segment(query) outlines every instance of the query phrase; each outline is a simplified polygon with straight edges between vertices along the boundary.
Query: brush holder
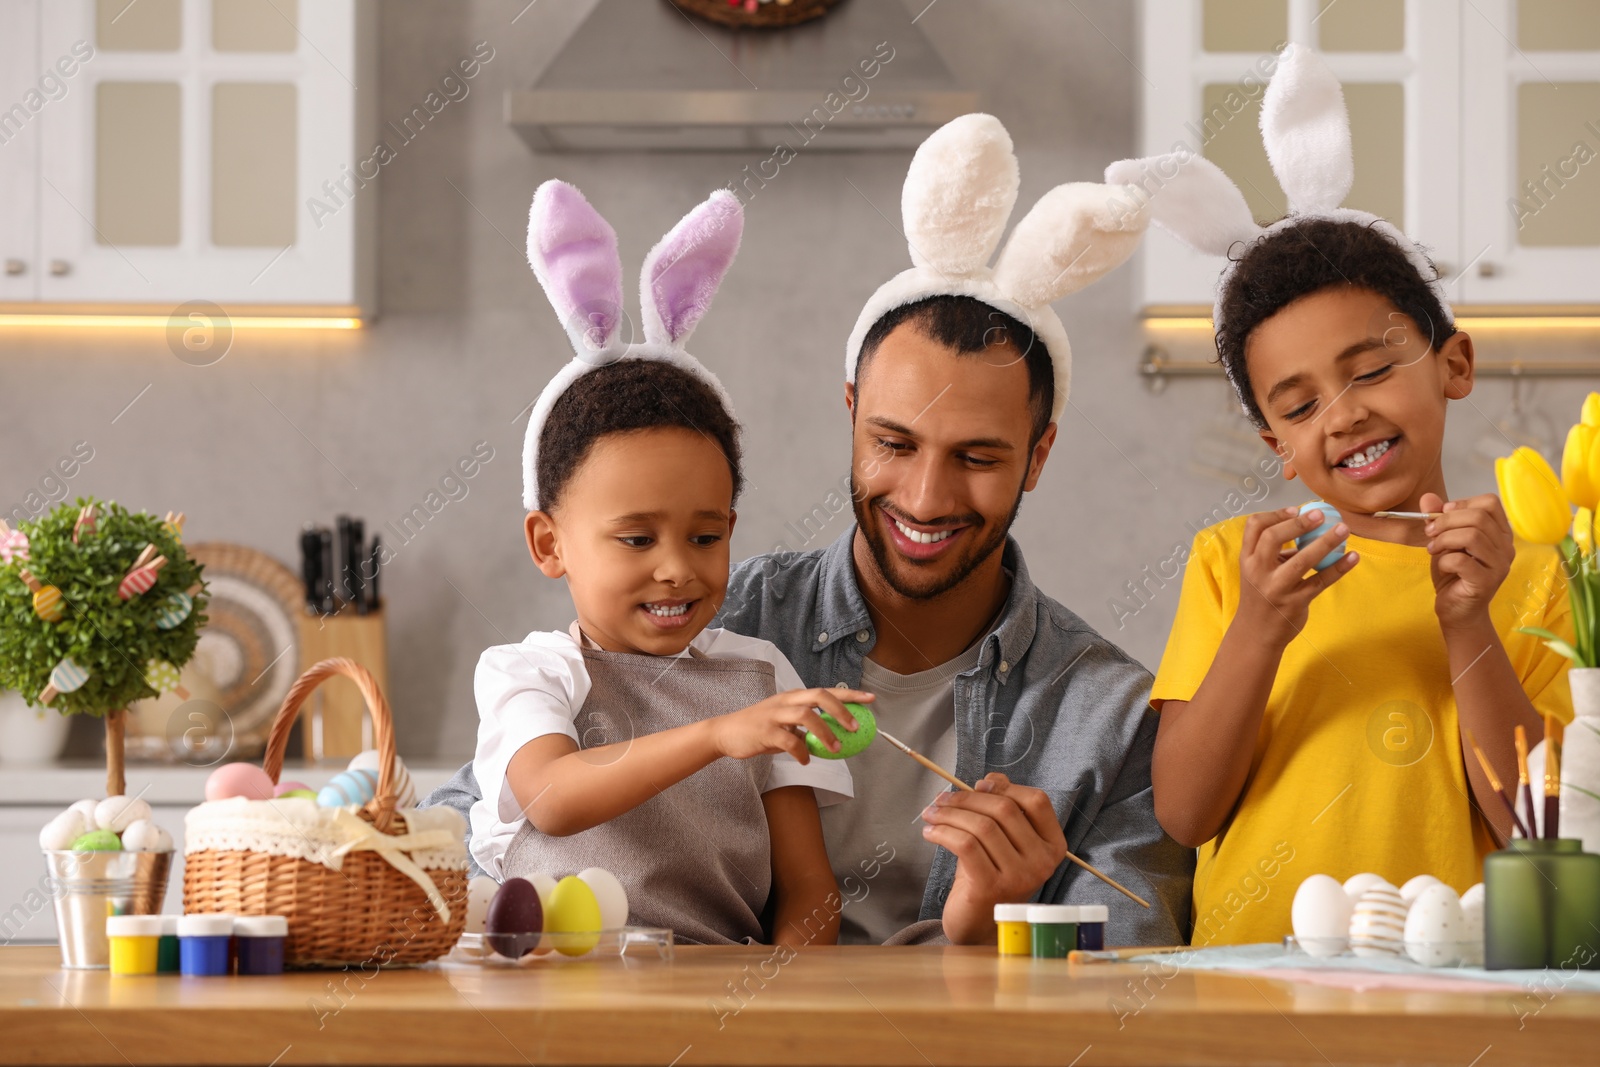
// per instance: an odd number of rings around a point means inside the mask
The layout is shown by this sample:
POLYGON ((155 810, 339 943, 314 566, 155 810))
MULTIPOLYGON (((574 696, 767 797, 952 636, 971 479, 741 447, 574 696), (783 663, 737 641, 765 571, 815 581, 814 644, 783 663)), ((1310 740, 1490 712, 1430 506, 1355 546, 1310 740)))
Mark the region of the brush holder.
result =
POLYGON ((1485 965, 1488 970, 1548 968, 1600 970, 1600 855, 1584 852, 1579 839, 1515 839, 1506 849, 1490 854, 1484 861, 1485 906, 1484 915, 1485 965))

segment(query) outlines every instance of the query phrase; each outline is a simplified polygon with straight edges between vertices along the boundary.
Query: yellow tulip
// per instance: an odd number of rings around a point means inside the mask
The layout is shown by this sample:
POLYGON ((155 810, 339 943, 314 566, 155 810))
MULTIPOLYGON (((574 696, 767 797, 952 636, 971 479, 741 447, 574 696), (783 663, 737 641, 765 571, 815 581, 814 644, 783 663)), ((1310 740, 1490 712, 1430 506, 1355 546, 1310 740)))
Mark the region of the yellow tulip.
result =
POLYGON ((1568 536, 1572 521, 1572 511, 1560 482, 1551 466, 1539 453, 1527 447, 1519 447, 1508 457, 1497 459, 1495 464, 1496 478, 1503 504, 1514 531, 1522 539, 1536 544, 1557 545, 1568 536))
POLYGON ((1582 406, 1581 415, 1581 421, 1584 425, 1593 426, 1600 426, 1600 393, 1591 392, 1586 398, 1582 406))
POLYGON ((1561 467, 1561 481, 1569 500, 1578 507, 1593 509, 1600 498, 1600 487, 1595 480, 1600 471, 1600 434, 1600 427, 1578 423, 1570 429, 1563 453, 1561 467))
POLYGON ((1572 534, 1582 553, 1587 556, 1593 554, 1594 548, 1591 533, 1593 529, 1593 512, 1587 508, 1580 508, 1576 514, 1572 530, 1572 534))

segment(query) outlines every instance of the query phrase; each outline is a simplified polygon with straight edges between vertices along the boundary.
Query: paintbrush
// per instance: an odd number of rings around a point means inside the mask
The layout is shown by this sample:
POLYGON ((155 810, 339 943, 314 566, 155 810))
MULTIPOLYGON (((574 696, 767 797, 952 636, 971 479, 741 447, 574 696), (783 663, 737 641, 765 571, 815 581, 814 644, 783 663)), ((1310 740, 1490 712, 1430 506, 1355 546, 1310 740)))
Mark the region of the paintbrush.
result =
POLYGON ((1526 821, 1526 826, 1530 836, 1537 836, 1535 829, 1536 813, 1529 773, 1527 734, 1524 726, 1516 725, 1514 735, 1517 758, 1519 791, 1526 821))
POLYGON ((1433 512, 1381 511, 1373 512, 1373 517, 1384 518, 1428 520, 1442 517, 1443 513, 1433 512))
MULTIPOLYGON (((977 792, 973 787, 956 777, 950 772, 884 730, 879 726, 877 735, 913 759, 927 769, 964 791, 977 792)), ((1152 907, 1148 902, 1090 864, 1078 857, 1069 850, 1065 857, 1145 908, 1152 907)))
POLYGON ((1505 791, 1499 778, 1486 755, 1476 741, 1470 729, 1464 729, 1466 740, 1474 753, 1489 783, 1504 804, 1512 819, 1517 830, 1526 838, 1531 836, 1517 813, 1514 801, 1505 791))
POLYGON ((1554 840, 1559 838, 1559 813, 1560 767, 1564 726, 1560 720, 1547 713, 1544 718, 1546 751, 1544 765, 1544 811, 1543 834, 1546 839, 1554 840))

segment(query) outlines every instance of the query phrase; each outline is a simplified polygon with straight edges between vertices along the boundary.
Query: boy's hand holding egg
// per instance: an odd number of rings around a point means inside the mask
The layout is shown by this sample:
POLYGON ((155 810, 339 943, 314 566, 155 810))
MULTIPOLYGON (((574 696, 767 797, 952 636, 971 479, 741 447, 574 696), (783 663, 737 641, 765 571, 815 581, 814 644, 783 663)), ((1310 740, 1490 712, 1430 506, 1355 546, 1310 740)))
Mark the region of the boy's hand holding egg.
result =
POLYGON ((1242 583, 1237 619, 1247 627, 1243 632, 1266 636, 1279 646, 1286 646, 1306 624, 1311 600, 1357 564, 1358 554, 1344 552, 1343 545, 1350 532, 1336 509, 1317 501, 1300 508, 1292 507, 1250 515, 1244 530, 1240 556, 1242 583), (1283 547, 1293 541, 1294 548, 1283 547))
POLYGON ((807 746, 814 739, 836 755, 842 750, 841 742, 819 713, 818 708, 850 730, 857 728, 857 721, 846 706, 846 702, 867 703, 875 698, 870 693, 846 689, 811 688, 778 693, 745 709, 709 720, 714 748, 720 756, 742 759, 770 753, 787 752, 803 765, 809 761, 811 749, 807 746))
POLYGON ((1508 574, 1515 554, 1512 527, 1497 494, 1484 494, 1448 503, 1435 493, 1422 495, 1419 506, 1423 512, 1441 514, 1427 521, 1424 527, 1431 559, 1431 572, 1436 592, 1435 610, 1443 630, 1460 629, 1489 623, 1489 605, 1508 574))

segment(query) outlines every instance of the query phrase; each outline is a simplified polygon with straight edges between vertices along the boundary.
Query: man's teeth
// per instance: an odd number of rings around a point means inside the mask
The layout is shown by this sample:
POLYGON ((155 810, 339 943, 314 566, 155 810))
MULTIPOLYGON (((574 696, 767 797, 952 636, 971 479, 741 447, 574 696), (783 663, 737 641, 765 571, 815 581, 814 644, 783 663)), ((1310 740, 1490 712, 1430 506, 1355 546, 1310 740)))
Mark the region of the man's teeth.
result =
POLYGON ((677 605, 667 606, 652 604, 644 604, 645 609, 652 614, 662 617, 674 617, 684 615, 689 609, 690 603, 683 603, 677 605))
POLYGON ((1382 441, 1370 447, 1364 451, 1353 454, 1340 462, 1340 466, 1351 468, 1363 467, 1375 461, 1389 450, 1391 441, 1382 441))
POLYGON ((944 530, 933 533, 926 533, 912 529, 896 519, 892 520, 899 531, 908 539, 918 543, 926 544, 937 543, 950 537, 955 531, 951 530, 944 530))

